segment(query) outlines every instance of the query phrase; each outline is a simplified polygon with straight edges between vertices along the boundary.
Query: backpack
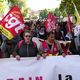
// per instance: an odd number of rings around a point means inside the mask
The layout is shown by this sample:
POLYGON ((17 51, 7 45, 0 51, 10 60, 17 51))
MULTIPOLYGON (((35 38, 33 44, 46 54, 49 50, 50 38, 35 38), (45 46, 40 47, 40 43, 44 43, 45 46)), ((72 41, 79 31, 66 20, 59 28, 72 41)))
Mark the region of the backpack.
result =
MULTIPOLYGON (((18 50, 20 48, 24 40, 20 40, 18 43, 18 50)), ((33 42, 35 49, 36 47, 37 46, 35 42, 33 42)))

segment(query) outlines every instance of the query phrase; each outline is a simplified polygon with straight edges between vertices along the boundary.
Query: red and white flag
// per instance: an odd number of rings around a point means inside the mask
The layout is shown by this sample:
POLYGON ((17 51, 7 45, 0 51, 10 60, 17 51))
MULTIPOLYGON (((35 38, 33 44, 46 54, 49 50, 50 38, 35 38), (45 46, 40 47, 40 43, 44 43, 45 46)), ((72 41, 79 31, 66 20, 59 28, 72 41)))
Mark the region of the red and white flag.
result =
POLYGON ((67 27, 67 32, 71 32, 71 22, 69 14, 68 16, 67 27))
POLYGON ((52 30, 56 29, 56 25, 55 27, 56 21, 56 17, 52 14, 54 13, 49 13, 46 20, 45 24, 45 28, 47 32, 54 31, 52 30))
POLYGON ((6 36, 9 40, 13 38, 18 34, 19 34, 23 31, 25 27, 23 17, 21 13, 20 8, 18 6, 14 6, 5 16, 1 21, 0 24, 0 30, 4 36, 6 36))

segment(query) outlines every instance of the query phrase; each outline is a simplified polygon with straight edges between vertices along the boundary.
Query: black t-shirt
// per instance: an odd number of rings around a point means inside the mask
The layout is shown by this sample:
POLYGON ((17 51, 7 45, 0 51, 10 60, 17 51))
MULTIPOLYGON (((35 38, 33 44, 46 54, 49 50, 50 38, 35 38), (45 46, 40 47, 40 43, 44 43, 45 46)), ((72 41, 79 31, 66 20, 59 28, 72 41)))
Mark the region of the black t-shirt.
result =
POLYGON ((48 45, 51 50, 52 45, 48 44, 48 45))

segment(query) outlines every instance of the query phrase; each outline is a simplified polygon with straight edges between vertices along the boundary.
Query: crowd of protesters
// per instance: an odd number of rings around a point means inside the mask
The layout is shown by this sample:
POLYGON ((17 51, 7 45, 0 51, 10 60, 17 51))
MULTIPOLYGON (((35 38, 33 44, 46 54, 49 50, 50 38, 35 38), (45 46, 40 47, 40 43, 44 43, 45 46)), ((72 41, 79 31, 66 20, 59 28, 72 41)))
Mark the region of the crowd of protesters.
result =
POLYGON ((67 23, 65 22, 58 22, 55 24, 56 28, 54 31, 46 32, 45 26, 44 25, 45 21, 37 20, 38 21, 29 20, 31 21, 27 21, 25 22, 26 28, 21 34, 16 36, 16 37, 11 40, 8 40, 5 36, 0 33, 0 57, 3 58, 16 57, 19 61, 20 57, 33 57, 37 56, 37 59, 39 59, 41 55, 42 56, 45 58, 47 56, 52 55, 50 54, 55 55, 59 55, 66 56, 67 54, 71 54, 75 55, 76 54, 80 54, 79 50, 77 50, 75 44, 76 44, 74 40, 75 40, 76 36, 74 36, 74 29, 75 25, 73 23, 72 25, 72 29, 70 33, 67 32, 67 23), (63 42, 70 41, 72 42, 69 45, 63 46, 58 42, 61 41, 65 41, 63 42), (39 43, 37 43, 35 39, 34 41, 33 38, 37 38, 39 42, 41 43, 39 47, 38 45, 39 43), (65 53, 65 49, 64 51, 63 48, 66 49, 68 50, 65 53), (22 46, 20 47, 19 48, 19 43, 22 46), (36 46, 33 44, 36 43, 36 46), (19 42, 22 41, 21 43, 19 42))

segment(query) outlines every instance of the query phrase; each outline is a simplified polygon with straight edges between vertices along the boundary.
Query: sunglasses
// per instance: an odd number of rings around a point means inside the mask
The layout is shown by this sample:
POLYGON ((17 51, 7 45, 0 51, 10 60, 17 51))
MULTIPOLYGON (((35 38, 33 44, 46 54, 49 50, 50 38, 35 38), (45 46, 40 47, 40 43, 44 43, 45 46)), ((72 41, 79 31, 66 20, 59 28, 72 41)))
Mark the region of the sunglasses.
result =
POLYGON ((29 35, 25 35, 25 37, 32 37, 29 35))

